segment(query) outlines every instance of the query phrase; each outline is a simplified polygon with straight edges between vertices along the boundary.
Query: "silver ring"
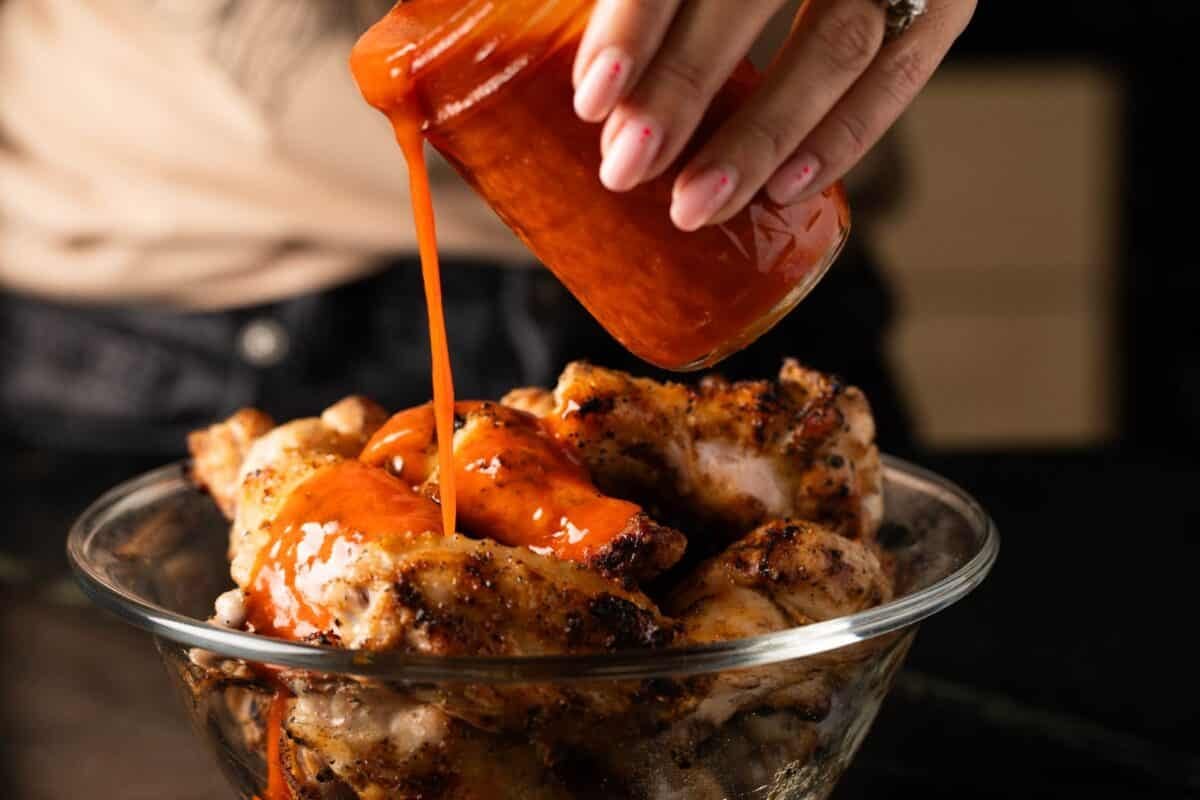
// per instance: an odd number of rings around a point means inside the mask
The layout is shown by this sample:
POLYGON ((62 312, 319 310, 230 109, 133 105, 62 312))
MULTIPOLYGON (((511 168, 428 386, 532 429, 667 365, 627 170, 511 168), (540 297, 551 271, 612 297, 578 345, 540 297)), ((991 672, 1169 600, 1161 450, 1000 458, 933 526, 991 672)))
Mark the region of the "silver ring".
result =
POLYGON ((880 0, 886 14, 886 38, 891 39, 901 34, 909 28, 918 17, 925 13, 927 5, 927 0, 880 0))

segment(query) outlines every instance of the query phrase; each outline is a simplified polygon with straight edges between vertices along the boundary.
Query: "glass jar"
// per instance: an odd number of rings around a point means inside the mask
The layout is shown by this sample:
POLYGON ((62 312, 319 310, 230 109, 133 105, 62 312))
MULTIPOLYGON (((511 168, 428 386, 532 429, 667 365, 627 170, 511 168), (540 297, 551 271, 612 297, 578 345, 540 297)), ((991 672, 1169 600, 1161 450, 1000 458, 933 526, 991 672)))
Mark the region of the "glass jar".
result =
MULTIPOLYGON (((399 124, 420 124, 429 140, 609 332, 631 352, 659 367, 680 370, 705 368, 752 342, 795 306, 812 289, 839 252, 849 231, 849 210, 840 184, 809 200, 781 206, 760 193, 746 209, 726 223, 688 234, 675 228, 668 216, 673 183, 695 149, 694 143, 663 175, 626 193, 611 193, 599 183, 600 126, 582 121, 573 112, 572 62, 593 3, 589 0, 410 0, 400 3, 358 41, 351 64, 365 98, 399 124)), ((746 61, 720 91, 695 140, 701 143, 742 104, 758 83, 758 72, 746 61)))

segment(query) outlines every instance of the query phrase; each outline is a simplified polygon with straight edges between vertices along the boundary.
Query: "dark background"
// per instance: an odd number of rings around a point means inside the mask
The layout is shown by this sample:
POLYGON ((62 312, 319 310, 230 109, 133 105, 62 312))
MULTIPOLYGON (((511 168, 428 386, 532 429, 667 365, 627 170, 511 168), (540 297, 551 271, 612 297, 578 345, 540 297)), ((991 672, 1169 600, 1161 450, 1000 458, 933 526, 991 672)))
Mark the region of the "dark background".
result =
POLYGON ((1194 724, 1200 717, 1200 695, 1180 632, 1190 627, 1196 602, 1189 589, 1199 550, 1200 516, 1189 495, 1199 473, 1195 451, 1200 436, 1200 321, 1195 312, 1200 279, 1194 245, 1197 167, 1186 122, 1197 66, 1194 33, 1200 23, 1200 6, 1174 2, 984 2, 953 57, 959 62, 1018 64, 1084 60, 1118 72, 1126 86, 1121 135, 1120 250, 1116 305, 1118 432, 1111 442, 1070 452, 1041 451, 932 454, 925 462, 969 487, 997 519, 1004 540, 1000 564, 980 593, 923 631, 904 674, 839 797, 1200 797, 1200 750, 1194 724))
MULTIPOLYGON (((942 449, 914 445, 916 459, 962 484, 994 515, 1004 539, 1000 563, 980 592, 925 627, 891 698, 836 797, 1015 797, 1172 798, 1200 796, 1200 749, 1195 732, 1200 710, 1191 650, 1200 515, 1194 501, 1200 433, 1200 315, 1194 310, 1200 282, 1193 245, 1198 179, 1193 111, 1200 7, 1181 0, 1028 2, 985 0, 953 57, 953 64, 1012 65, 1086 62, 1118 73, 1125 88, 1120 121, 1117 283, 1113 292, 1115 425, 1112 437, 1088 444, 942 449)), ((158 456, 79 455, 65 462, 13 441, 0 459, 0 486, 10 510, 0 535, 0 670, 0 736, 9 785, 18 797, 164 797, 222 798, 220 781, 176 712, 148 640, 83 604, 65 575, 61 547, 69 521, 105 487, 162 461, 158 456)))

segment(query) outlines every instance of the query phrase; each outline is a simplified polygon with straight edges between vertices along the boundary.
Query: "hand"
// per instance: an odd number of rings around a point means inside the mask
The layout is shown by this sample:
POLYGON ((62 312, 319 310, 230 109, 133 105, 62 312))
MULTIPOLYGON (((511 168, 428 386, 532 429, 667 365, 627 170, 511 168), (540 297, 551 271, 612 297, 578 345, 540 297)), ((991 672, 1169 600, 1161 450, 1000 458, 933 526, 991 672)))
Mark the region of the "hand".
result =
MULTIPOLYGON (((688 231, 727 220, 743 209, 764 185, 772 200, 784 205, 819 193, 843 176, 882 136, 917 95, 972 16, 977 0, 928 0, 927 12, 895 39, 885 42, 886 14, 879 0, 806 0, 792 34, 751 99, 706 142, 676 180, 670 214, 677 227, 688 231)), ((680 155, 714 97, 785 0, 598 0, 574 65, 575 112, 586 121, 604 122, 600 179, 612 191, 626 191, 661 174, 680 155)))

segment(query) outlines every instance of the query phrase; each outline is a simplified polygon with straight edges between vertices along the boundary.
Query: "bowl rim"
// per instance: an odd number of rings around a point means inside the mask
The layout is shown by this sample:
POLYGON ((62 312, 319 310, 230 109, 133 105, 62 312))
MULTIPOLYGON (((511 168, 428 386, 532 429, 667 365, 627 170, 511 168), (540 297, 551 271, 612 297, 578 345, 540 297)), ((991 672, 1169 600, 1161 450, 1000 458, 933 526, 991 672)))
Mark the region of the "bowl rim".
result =
POLYGON ((117 485, 90 505, 71 527, 66 547, 70 565, 86 595, 101 607, 154 636, 230 658, 310 671, 410 682, 459 682, 505 684, 535 681, 634 680, 683 676, 768 665, 818 654, 905 629, 954 604, 975 589, 989 573, 999 554, 999 535, 993 520, 969 494, 943 477, 893 456, 883 456, 885 480, 921 490, 956 508, 982 538, 979 549, 955 571, 928 586, 884 604, 847 616, 757 636, 687 647, 578 655, 503 656, 444 656, 342 649, 299 643, 226 628, 163 608, 108 580, 87 556, 88 544, 110 518, 131 506, 145 505, 182 490, 199 491, 189 479, 186 460, 169 464, 117 485))

